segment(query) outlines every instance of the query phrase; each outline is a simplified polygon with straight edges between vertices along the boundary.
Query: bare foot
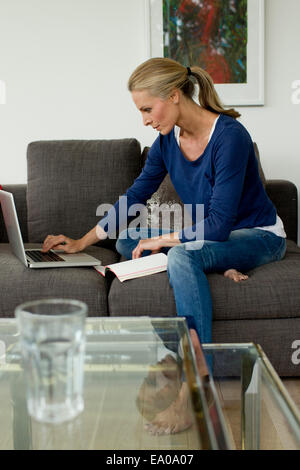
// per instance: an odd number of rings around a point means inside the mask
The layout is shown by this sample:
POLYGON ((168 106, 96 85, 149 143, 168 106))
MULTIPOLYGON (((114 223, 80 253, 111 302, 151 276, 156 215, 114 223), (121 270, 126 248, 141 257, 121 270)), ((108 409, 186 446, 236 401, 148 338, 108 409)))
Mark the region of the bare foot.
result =
POLYGON ((158 414, 164 410, 168 409, 178 396, 180 392, 182 384, 182 365, 177 363, 177 361, 170 355, 168 355, 154 366, 152 366, 147 376, 141 386, 136 401, 138 408, 141 413, 148 421, 152 421, 158 414))
POLYGON ((230 279, 236 282, 239 282, 248 279, 248 276, 237 271, 238 270, 232 269, 228 269, 224 274, 224 276, 229 278, 230 279))
POLYGON ((152 421, 144 426, 151 435, 160 435, 173 434, 185 430, 191 426, 193 421, 192 418, 192 412, 187 383, 184 382, 176 400, 166 409, 158 413, 152 421))

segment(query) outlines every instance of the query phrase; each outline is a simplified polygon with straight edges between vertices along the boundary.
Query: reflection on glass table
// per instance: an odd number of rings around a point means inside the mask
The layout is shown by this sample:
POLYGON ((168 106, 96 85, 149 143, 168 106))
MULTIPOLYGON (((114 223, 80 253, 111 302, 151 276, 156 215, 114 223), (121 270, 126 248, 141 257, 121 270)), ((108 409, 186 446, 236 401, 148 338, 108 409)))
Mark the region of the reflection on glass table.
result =
POLYGON ((38 423, 29 417, 27 412, 24 380, 18 344, 18 334, 15 320, 0 320, 0 449, 54 449, 153 450, 176 450, 262 448, 280 443, 282 448, 300 448, 299 427, 299 414, 260 348, 253 345, 201 345, 195 332, 187 329, 186 320, 178 318, 152 319, 147 317, 131 318, 88 318, 86 325, 87 340, 85 362, 84 394, 85 410, 75 419, 60 425, 53 425, 38 423), (289 432, 283 439, 275 425, 271 443, 268 439, 269 421, 265 421, 265 407, 271 420, 277 417, 289 432))
POLYGON ((27 415, 24 378, 18 343, 18 335, 14 320, 0 322, 0 339, 5 346, 0 372, 0 386, 2 423, 0 429, 0 448, 30 449, 163 449, 172 450, 229 448, 225 424, 215 391, 210 380, 198 338, 195 352, 191 337, 184 319, 153 319, 141 318, 87 319, 86 328, 87 338, 85 362, 84 410, 76 419, 60 425, 53 425, 38 423, 27 415))

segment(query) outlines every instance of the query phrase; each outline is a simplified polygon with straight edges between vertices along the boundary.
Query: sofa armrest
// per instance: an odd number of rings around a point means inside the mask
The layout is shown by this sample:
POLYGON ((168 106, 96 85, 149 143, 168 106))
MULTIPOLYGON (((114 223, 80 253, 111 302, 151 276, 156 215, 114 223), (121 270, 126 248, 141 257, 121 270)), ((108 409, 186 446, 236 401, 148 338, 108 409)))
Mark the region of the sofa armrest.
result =
POLYGON ((295 241, 297 244, 298 226, 298 193, 297 188, 292 182, 284 180, 266 180, 266 191, 269 197, 275 206, 277 210, 278 216, 282 219, 288 239, 295 241))
MULTIPOLYGON (((2 189, 9 192, 13 194, 17 212, 18 218, 23 239, 24 243, 28 242, 27 217, 27 202, 26 198, 27 184, 18 184, 12 185, 6 184, 8 185, 2 185, 2 189)), ((8 240, 1 209, 0 212, 0 243, 7 243, 8 240)))

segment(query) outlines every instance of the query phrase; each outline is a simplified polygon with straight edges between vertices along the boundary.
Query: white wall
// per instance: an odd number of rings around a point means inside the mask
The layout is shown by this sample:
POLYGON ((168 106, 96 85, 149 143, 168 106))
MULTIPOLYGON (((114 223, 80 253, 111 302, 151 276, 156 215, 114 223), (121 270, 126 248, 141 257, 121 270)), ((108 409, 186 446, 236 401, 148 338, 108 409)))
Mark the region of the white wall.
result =
MULTIPOLYGON (((144 128, 126 87, 128 78, 134 67, 147 58, 145 37, 144 0, 0 0, 0 80, 5 80, 7 104, 0 106, 0 158, 1 166, 0 183, 21 183, 26 181, 26 148, 29 141, 45 139, 86 139, 136 137, 144 145, 150 145, 156 135, 153 130, 144 128)), ((299 34, 300 0, 265 0, 266 10, 265 59, 265 107, 240 107, 243 122, 260 148, 262 161, 267 178, 279 178, 292 180, 300 191, 300 173, 297 168, 300 155, 300 105, 292 104, 292 82, 300 79, 299 34)))
POLYGON ((45 139, 87 139, 135 137, 142 139, 148 136, 149 143, 153 140, 154 132, 142 128, 140 119, 127 89, 127 81, 131 72, 145 57, 144 0, 0 0, 0 80, 5 80, 7 105, 0 105, 0 152, 1 166, 0 183, 26 182, 26 148, 29 141, 45 139))

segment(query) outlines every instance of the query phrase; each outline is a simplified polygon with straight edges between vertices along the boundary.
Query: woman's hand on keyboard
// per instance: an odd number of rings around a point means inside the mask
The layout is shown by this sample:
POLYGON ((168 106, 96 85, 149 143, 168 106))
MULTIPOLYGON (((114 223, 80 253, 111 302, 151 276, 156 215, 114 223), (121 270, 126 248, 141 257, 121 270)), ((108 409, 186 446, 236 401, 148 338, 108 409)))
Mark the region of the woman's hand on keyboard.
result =
POLYGON ((67 253, 74 253, 82 251, 84 249, 81 239, 77 240, 72 239, 63 235, 58 235, 56 236, 52 235, 48 235, 44 241, 42 248, 42 252, 46 252, 51 249, 58 250, 62 250, 67 253))

